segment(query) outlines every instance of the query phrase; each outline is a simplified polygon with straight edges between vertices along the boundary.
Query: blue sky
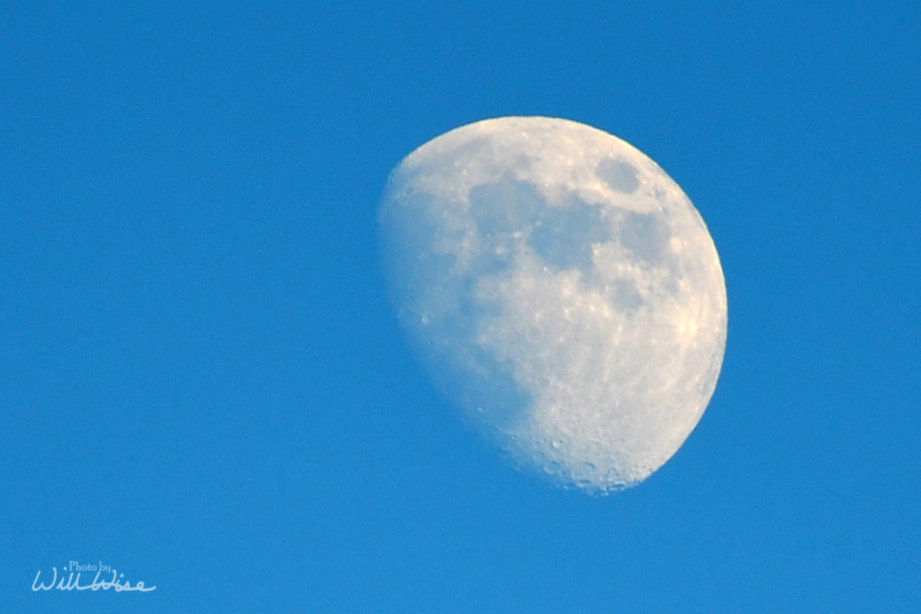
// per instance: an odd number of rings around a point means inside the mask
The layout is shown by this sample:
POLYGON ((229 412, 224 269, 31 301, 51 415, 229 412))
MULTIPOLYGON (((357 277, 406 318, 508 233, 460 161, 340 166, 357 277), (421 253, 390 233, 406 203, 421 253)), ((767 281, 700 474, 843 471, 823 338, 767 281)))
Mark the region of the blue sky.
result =
POLYGON ((5 3, 0 24, 0 600, 10 612, 145 611, 390 612, 911 611, 921 599, 919 440, 921 161, 921 7, 912 2, 687 6, 683 3, 379 3, 195 3, 5 3), (729 338, 723 371, 709 410, 682 449, 664 468, 636 488, 603 499, 556 489, 516 471, 464 424, 413 359, 385 297, 375 214, 389 172, 408 152, 452 127, 503 115, 550 115, 581 121, 620 136, 650 155, 684 188, 706 220, 722 258, 729 296, 729 338), (113 566, 128 579, 158 586, 150 593, 31 591, 32 581, 73 560, 113 566))

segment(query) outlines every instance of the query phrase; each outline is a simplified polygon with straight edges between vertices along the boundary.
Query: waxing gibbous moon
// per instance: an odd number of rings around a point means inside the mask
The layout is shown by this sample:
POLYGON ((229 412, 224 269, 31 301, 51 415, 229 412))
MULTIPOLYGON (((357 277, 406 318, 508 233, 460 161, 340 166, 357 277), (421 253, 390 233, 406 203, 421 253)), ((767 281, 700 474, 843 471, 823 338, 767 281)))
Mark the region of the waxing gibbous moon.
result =
POLYGON ((399 320, 439 387, 523 468, 534 468, 560 485, 574 485, 593 492, 609 492, 639 483, 669 460, 697 425, 714 391, 723 360, 727 331, 727 302, 724 277, 715 245, 701 216, 678 185, 651 159, 623 140, 595 128, 569 120, 541 117, 508 117, 481 121, 449 131, 415 150, 392 172, 379 212, 385 268, 399 320))

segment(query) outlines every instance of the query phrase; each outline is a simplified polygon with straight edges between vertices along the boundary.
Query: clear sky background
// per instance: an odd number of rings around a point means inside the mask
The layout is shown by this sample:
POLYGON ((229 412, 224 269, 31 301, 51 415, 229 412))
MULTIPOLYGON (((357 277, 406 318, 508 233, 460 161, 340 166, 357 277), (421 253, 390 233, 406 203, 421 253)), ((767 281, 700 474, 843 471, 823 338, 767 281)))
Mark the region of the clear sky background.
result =
POLYGON ((1 3, 0 12, 0 604, 8 612, 704 612, 911 612, 921 601, 921 394, 921 170, 921 6, 917 2, 827 3, 634 3, 434 2, 314 3, 1 3), (488 117, 534 114, 571 118, 621 136, 655 159, 687 192, 707 222, 722 257, 729 295, 729 340, 721 379, 708 411, 683 448, 664 468, 638 487, 604 498, 553 488, 510 467, 439 395, 408 349, 385 296, 377 240, 376 210, 389 172, 411 150, 451 128, 488 117), (105 563, 158 589, 146 594, 32 592, 32 580, 72 561, 105 563))

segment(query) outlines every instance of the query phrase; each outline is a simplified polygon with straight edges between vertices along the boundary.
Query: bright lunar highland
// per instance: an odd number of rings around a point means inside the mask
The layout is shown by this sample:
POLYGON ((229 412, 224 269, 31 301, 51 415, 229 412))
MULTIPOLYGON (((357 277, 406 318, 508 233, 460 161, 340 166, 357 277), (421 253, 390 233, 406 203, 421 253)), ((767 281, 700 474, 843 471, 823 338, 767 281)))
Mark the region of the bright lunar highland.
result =
POLYGON ((508 117, 477 122, 443 134, 413 152, 393 171, 379 213, 388 280, 399 319, 440 388, 524 468, 535 468, 560 485, 574 485, 593 492, 609 492, 643 481, 673 456, 699 422, 715 389, 724 354, 727 330, 726 287, 717 251, 703 219, 679 186, 653 161, 631 145, 603 131, 569 120, 539 117, 508 117))

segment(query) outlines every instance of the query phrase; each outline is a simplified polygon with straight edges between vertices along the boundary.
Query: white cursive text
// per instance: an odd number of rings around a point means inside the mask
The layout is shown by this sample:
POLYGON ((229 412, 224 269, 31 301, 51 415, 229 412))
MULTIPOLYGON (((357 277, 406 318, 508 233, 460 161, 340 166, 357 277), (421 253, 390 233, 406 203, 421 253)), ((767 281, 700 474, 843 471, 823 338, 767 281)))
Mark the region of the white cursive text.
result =
POLYGON ((144 581, 138 581, 132 586, 128 580, 122 580, 125 574, 118 574, 117 570, 113 569, 111 580, 100 580, 101 571, 97 572, 92 584, 80 584, 80 571, 75 574, 71 571, 67 577, 63 576, 58 581, 58 573, 56 567, 52 567, 53 576, 49 584, 40 583, 41 570, 38 571, 32 585, 32 591, 46 591, 54 589, 65 591, 76 591, 90 590, 94 591, 114 589, 116 592, 129 591, 149 592, 155 590, 157 586, 146 587, 144 581))

